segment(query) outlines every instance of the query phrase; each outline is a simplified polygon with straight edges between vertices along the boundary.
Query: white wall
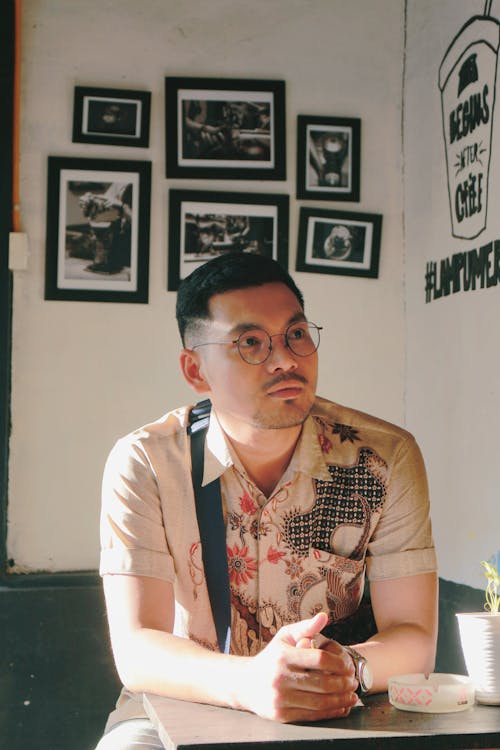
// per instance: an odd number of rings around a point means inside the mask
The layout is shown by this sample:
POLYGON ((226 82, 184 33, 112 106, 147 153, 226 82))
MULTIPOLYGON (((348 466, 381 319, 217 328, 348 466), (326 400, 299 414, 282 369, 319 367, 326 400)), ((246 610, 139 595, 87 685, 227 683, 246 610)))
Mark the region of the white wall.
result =
POLYGON ((20 569, 79 570, 98 566, 98 521, 100 478, 106 454, 117 437, 192 397, 181 381, 176 361, 179 344, 174 321, 175 293, 166 293, 167 194, 171 186, 289 193, 291 200, 290 231, 290 270, 294 269, 299 205, 295 199, 296 116, 300 113, 361 117, 362 125, 361 203, 330 205, 384 214, 379 280, 308 274, 294 274, 305 294, 310 318, 325 325, 319 387, 323 395, 403 423, 404 358, 401 122, 403 38, 403 1, 395 0, 201 0, 23 0, 21 171, 22 216, 31 251, 28 270, 15 272, 14 297, 13 375, 8 552, 20 569), (150 302, 146 305, 43 301, 47 159, 49 155, 152 160, 153 164, 151 219, 150 302), (165 180, 163 84, 165 75, 217 76, 284 79, 287 87, 288 180, 274 183, 165 180), (139 149, 71 143, 73 90, 76 84, 145 89, 153 93, 150 149, 139 149))
MULTIPOLYGON (((500 545, 500 525, 498 519, 498 460, 500 397, 498 385, 500 366, 498 323, 500 312, 499 285, 473 291, 462 291, 425 302, 426 262, 437 262, 438 271, 442 260, 500 239, 500 111, 494 114, 487 221, 487 227, 474 239, 459 239, 452 236, 449 206, 438 72, 448 46, 467 20, 484 9, 483 0, 408 0, 405 115, 405 208, 407 271, 408 355, 407 420, 409 426, 419 437, 427 463, 432 494, 434 527, 442 577, 482 588, 484 580, 479 561, 498 556, 500 545)), ((470 136, 456 140, 451 150, 452 160, 470 143, 486 144, 485 128, 477 128, 470 136)), ((483 89, 482 70, 479 65, 479 82, 465 89, 457 101, 468 99, 471 92, 483 89)), ((492 13, 500 19, 500 1, 493 0, 492 13)), ((489 98, 491 104, 496 87, 490 85, 489 98)), ((462 170, 460 181, 474 168, 462 170)), ((485 168, 488 156, 486 151, 481 157, 485 168)), ((469 47, 467 55, 478 51, 469 47)))

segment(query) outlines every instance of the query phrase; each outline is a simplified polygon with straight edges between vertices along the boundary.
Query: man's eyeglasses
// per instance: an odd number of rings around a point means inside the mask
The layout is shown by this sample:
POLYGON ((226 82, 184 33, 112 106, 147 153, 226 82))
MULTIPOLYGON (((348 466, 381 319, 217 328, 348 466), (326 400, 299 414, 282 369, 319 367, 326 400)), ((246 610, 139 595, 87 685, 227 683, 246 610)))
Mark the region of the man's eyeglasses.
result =
POLYGON ((247 364, 258 365, 266 361, 270 355, 273 347, 272 339, 276 336, 285 336, 285 345, 295 356, 306 357, 312 355, 318 348, 320 341, 320 332, 323 328, 307 321, 293 323, 282 333, 270 335, 265 330, 257 328, 247 330, 241 333, 238 338, 231 341, 207 342, 192 347, 193 350, 206 345, 225 344, 235 344, 241 357, 247 364))

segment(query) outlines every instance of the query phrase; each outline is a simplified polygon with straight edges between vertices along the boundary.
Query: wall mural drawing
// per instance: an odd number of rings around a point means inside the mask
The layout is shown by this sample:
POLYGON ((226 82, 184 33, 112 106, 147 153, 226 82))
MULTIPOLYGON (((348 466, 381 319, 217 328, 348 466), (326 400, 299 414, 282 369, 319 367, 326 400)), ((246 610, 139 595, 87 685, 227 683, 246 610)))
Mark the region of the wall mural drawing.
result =
MULTIPOLYGON (((489 171, 491 154, 494 146, 492 135, 494 117, 498 51, 500 44, 500 22, 491 15, 492 0, 486 0, 483 15, 475 15, 465 23, 450 44, 440 65, 438 81, 441 94, 442 118, 452 238, 470 240, 478 238, 487 228, 489 171)), ((425 284, 425 297, 427 303, 452 293, 496 286, 500 281, 500 239, 469 250, 458 252, 438 262, 430 261, 426 263, 425 284)))
POLYGON ((500 23, 491 17, 481 16, 470 19, 451 43, 442 62, 439 73, 439 82, 442 98, 443 132, 445 143, 452 231, 454 237, 468 239, 476 238, 486 227, 488 199, 488 175, 491 151, 498 50, 500 38, 500 23))

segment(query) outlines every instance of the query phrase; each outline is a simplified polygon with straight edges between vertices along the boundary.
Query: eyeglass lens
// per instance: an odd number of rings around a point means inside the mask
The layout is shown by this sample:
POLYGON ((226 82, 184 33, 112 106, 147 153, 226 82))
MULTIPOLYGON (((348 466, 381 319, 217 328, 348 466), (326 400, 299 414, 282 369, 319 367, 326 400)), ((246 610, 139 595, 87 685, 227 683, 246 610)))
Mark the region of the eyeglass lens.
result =
MULTIPOLYGON (((308 356, 314 353, 318 348, 320 339, 320 329, 313 323, 299 322, 289 326, 284 334, 286 346, 297 356, 308 356)), ((272 338, 267 332, 260 329, 252 329, 241 334, 236 342, 241 357, 249 364, 260 364, 268 358, 272 349, 272 338)))

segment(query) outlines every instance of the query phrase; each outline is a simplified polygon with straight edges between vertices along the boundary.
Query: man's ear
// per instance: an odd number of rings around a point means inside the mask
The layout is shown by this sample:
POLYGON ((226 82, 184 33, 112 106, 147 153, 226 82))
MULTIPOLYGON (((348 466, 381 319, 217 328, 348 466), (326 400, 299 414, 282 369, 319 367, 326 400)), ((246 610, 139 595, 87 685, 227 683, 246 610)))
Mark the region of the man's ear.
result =
POLYGON ((201 371, 201 365, 199 355, 191 349, 183 349, 180 354, 180 364, 181 370, 186 381, 197 393, 205 393, 209 392, 210 388, 201 371))

